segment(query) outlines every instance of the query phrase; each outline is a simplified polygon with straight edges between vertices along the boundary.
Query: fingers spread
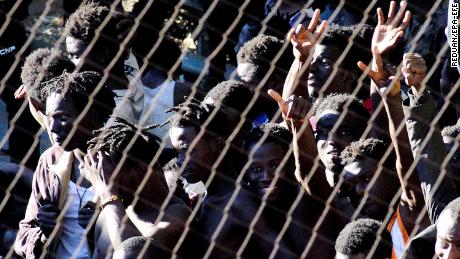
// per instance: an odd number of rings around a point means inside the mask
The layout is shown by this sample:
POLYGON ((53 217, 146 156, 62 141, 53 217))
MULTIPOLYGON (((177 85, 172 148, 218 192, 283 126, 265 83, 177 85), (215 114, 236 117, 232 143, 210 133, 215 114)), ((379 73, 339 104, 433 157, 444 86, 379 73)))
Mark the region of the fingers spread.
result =
POLYGON ((379 25, 383 25, 384 23, 384 14, 381 8, 377 8, 378 26, 379 25))
POLYGON ((308 30, 313 33, 319 21, 320 14, 320 10, 318 9, 316 9, 314 13, 311 21, 308 27, 308 30))
POLYGON ((389 10, 387 18, 388 18, 387 20, 387 24, 392 24, 393 21, 395 16, 396 10, 396 3, 395 1, 391 1, 389 10))

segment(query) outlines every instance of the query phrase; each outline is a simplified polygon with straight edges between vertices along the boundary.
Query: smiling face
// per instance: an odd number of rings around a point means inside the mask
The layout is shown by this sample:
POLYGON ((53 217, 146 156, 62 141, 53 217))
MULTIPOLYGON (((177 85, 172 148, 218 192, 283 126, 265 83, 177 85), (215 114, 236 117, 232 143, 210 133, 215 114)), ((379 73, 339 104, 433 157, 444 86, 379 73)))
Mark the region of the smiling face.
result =
POLYGON ((435 247, 435 251, 438 258, 449 259, 460 259, 460 226, 458 218, 452 216, 450 210, 444 210, 439 217, 436 226, 437 234, 435 247))
POLYGON ((79 148, 82 150, 86 150, 86 143, 91 137, 91 132, 95 129, 88 121, 86 116, 80 121, 74 134, 70 134, 72 129, 74 126, 74 122, 77 118, 79 114, 71 100, 64 99, 62 94, 51 93, 46 102, 46 116, 49 123, 49 129, 53 143, 63 148, 67 151, 70 151, 79 148))
MULTIPOLYGON (((342 52, 338 47, 331 45, 323 45, 319 44, 315 49, 308 79, 308 92, 310 97, 318 98, 320 92, 324 87, 328 79, 331 75, 333 71, 334 65, 342 53, 342 52)), ((353 84, 355 80, 355 73, 343 68, 343 61, 339 66, 338 70, 333 79, 324 91, 323 96, 326 96, 331 93, 347 93, 351 92, 353 84)))
POLYGON ((193 141, 197 136, 197 132, 195 128, 191 126, 185 127, 172 127, 169 132, 172 145, 177 152, 177 164, 181 167, 185 166, 181 175, 190 183, 196 183, 200 181, 204 183, 206 182, 211 172, 211 168, 219 155, 220 155, 220 151, 217 146, 216 140, 210 140, 203 136, 192 148, 191 146, 193 141), (184 165, 186 158, 188 158, 188 162, 184 165))
MULTIPOLYGON (((397 192, 399 185, 395 184, 394 177, 388 169, 384 168, 380 171, 379 171, 376 179, 368 191, 368 196, 364 202, 364 205, 360 214, 373 219, 381 220, 385 217, 388 211, 389 205, 394 196, 397 192)), ((376 160, 369 158, 363 158, 365 159, 356 160, 344 167, 344 178, 345 182, 342 189, 346 195, 350 198, 352 205, 356 208, 360 205, 368 187, 378 170, 376 160)))
MULTIPOLYGON (((337 122, 340 116, 340 112, 333 110, 325 110, 318 118, 315 134, 318 152, 320 158, 325 167, 328 169, 326 173, 340 173, 342 168, 340 154, 346 146, 360 138, 362 133, 363 129, 358 129, 357 126, 361 124, 357 123, 357 118, 351 114, 347 114, 333 134, 329 136, 333 127, 337 122)), ((328 180, 331 185, 335 185, 335 181, 333 179, 338 177, 331 175, 327 175, 328 180)))
MULTIPOLYGON (((294 170, 292 164, 289 160, 282 168, 278 169, 287 153, 287 150, 278 144, 269 142, 260 145, 254 153, 253 160, 247 172, 247 175, 252 186, 261 199, 267 192, 269 193, 268 200, 273 201, 281 200, 282 197, 292 189, 296 188, 291 184, 289 175, 293 175, 294 170), (279 177, 273 187, 269 188, 277 174, 279 177)), ((254 144, 249 149, 251 150, 254 148, 254 144)))

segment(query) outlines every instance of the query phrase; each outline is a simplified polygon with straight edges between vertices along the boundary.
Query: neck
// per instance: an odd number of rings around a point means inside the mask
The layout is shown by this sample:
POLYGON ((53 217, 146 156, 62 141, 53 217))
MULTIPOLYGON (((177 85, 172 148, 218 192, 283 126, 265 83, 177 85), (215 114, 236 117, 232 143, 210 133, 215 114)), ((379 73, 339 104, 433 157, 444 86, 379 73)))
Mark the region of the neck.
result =
POLYGON ((155 88, 159 86, 165 82, 167 78, 167 76, 165 76, 165 74, 155 69, 150 69, 143 79, 143 81, 146 81, 146 84, 153 88, 155 88))
POLYGON ((233 191, 234 187, 234 179, 233 179, 229 176, 222 176, 221 173, 223 172, 217 172, 211 182, 207 189, 207 195, 214 196, 221 196, 228 193, 233 191))

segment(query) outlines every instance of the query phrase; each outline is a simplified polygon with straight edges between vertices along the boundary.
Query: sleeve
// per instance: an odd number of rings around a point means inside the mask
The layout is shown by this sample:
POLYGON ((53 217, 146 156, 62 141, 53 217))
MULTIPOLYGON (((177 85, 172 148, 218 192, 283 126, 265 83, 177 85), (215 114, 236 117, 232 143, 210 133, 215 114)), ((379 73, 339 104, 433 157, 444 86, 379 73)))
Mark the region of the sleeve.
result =
POLYGON ((15 252, 23 258, 38 258, 41 253, 41 247, 45 238, 39 226, 37 219, 38 208, 41 206, 41 202, 48 197, 49 193, 46 189, 46 180, 43 178, 47 172, 43 157, 42 155, 39 162, 32 181, 32 191, 28 203, 24 219, 19 222, 19 230, 14 245, 15 252))
POLYGON ((407 129, 413 156, 416 163, 417 176, 418 176, 431 223, 435 223, 439 215, 448 203, 457 197, 456 188, 450 177, 443 177, 438 181, 439 176, 443 176, 450 175, 450 167, 447 165, 445 175, 441 167, 446 155, 446 153, 442 139, 441 133, 438 127, 432 127, 431 124, 437 113, 434 100, 428 91, 418 98, 412 95, 403 101, 403 108, 405 116, 407 129))

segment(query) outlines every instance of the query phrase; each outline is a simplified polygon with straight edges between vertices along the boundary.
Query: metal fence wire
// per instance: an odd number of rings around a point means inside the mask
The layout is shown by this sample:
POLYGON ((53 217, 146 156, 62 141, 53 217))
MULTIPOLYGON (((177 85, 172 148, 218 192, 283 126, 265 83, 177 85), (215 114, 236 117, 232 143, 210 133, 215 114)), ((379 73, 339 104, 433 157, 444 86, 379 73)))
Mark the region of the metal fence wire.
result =
MULTIPOLYGON (((85 257, 106 258, 220 258, 224 257, 273 258, 332 258, 341 254, 380 258, 410 258, 409 241, 436 222, 449 202, 456 198, 460 168, 459 71, 452 64, 458 61, 458 29, 455 1, 373 1, 209 0, 127 0, 105 1, 37 0, 0 0, 0 171, 1 175, 0 230, 0 255, 9 258, 85 257), (353 233, 344 226, 357 223, 353 233)), ((432 239, 429 257, 434 257, 436 239, 432 239)))

